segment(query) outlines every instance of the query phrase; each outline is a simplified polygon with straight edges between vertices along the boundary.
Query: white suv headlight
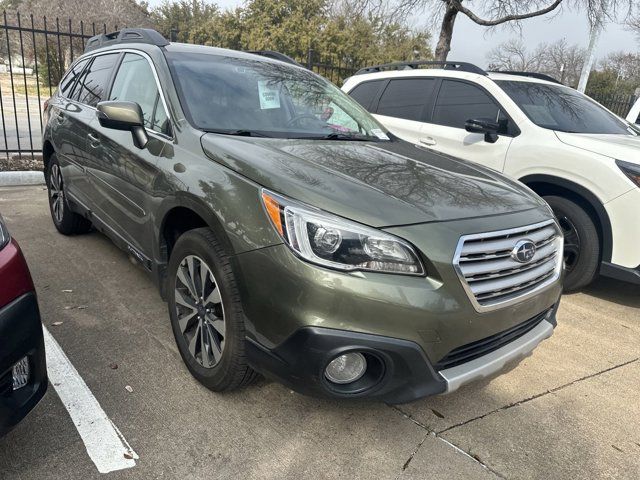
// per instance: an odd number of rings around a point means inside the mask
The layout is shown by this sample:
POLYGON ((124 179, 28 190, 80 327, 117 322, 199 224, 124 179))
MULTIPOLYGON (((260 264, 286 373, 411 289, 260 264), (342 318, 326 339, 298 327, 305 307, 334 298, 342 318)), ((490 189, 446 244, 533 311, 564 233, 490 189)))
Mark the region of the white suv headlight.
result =
POLYGON ((638 186, 640 187, 640 165, 632 163, 619 160, 616 160, 616 164, 629 179, 638 186))
POLYGON ((413 275, 425 275, 425 270, 414 248, 406 242, 394 236, 376 229, 362 225, 308 206, 302 205, 266 190, 262 190, 262 200, 270 220, 287 245, 302 258, 315 264, 346 271, 360 270, 413 275))

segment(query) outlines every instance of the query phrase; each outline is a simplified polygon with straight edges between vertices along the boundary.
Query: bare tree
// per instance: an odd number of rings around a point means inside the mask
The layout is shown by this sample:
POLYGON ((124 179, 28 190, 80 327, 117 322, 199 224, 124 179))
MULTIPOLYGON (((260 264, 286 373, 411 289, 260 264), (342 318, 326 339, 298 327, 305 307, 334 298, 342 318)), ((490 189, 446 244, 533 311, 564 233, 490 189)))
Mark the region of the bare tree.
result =
POLYGON ((551 76, 563 83, 574 87, 577 85, 582 67, 585 59, 585 50, 576 45, 569 45, 565 39, 550 43, 542 43, 530 52, 522 41, 512 39, 491 50, 487 56, 490 70, 510 70, 543 73, 551 76))
POLYGON ((640 6, 636 6, 635 11, 630 15, 628 20, 627 23, 630 28, 638 34, 638 38, 640 39, 640 6))
POLYGON ((549 44, 542 44, 537 49, 541 57, 540 71, 558 79, 562 83, 573 87, 577 87, 586 55, 585 49, 575 44, 569 45, 565 39, 560 40, 549 44))
POLYGON ((372 9, 379 8, 394 8, 397 15, 402 16, 415 16, 416 11, 435 13, 434 17, 440 18, 439 33, 435 53, 436 60, 445 61, 450 50, 454 27, 458 15, 464 15, 476 24, 487 27, 493 27, 512 22, 516 23, 526 19, 546 14, 555 10, 565 1, 574 1, 572 0, 488 0, 472 3, 468 0, 397 0, 389 2, 384 0, 350 0, 372 9))
POLYGON ((427 12, 435 18, 439 19, 439 31, 438 40, 435 52, 435 58, 442 61, 446 59, 450 50, 455 23, 458 16, 462 14, 478 25, 490 28, 508 24, 517 25, 523 20, 551 13, 558 10, 561 6, 565 5, 587 15, 592 26, 604 16, 609 20, 615 17, 623 7, 630 10, 637 0, 481 0, 410 0, 347 0, 351 3, 358 5, 365 10, 386 9, 394 8, 397 15, 415 17, 417 12, 427 12))
POLYGON ((515 22, 549 13, 559 7, 563 0, 499 0, 484 2, 484 6, 475 11, 463 5, 462 0, 434 0, 445 2, 445 8, 438 41, 435 52, 436 60, 446 60, 451 47, 451 43, 455 21, 458 14, 462 14, 466 16, 476 24, 487 27, 494 27, 509 22, 515 22))
POLYGON ((605 57, 600 63, 600 70, 610 71, 616 74, 616 77, 621 80, 629 80, 637 82, 640 82, 640 54, 636 53, 622 52, 614 52, 605 57))
POLYGON ((533 52, 529 52, 522 40, 512 39, 499 45, 490 51, 487 55, 490 70, 517 71, 522 71, 539 72, 542 61, 539 49, 533 52))

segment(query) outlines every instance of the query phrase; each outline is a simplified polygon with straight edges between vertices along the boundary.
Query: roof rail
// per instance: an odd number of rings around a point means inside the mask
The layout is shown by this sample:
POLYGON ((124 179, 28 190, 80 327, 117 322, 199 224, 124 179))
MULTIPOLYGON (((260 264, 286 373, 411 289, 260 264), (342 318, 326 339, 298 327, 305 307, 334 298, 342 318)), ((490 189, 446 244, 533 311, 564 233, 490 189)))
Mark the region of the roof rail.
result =
POLYGON ((555 78, 549 75, 541 73, 535 72, 516 71, 502 70, 493 70, 488 73, 500 73, 519 76, 529 77, 547 81, 562 85, 562 83, 555 78))
POLYGON ((399 62, 377 65, 363 68, 357 71, 355 75, 359 75, 369 73, 378 72, 386 70, 395 70, 416 69, 422 66, 441 66, 445 69, 454 70, 465 72, 478 74, 486 76, 487 74, 484 70, 471 63, 465 62, 443 61, 409 61, 405 62, 399 62))
POLYGON ((96 35, 92 37, 86 42, 85 53, 102 47, 123 43, 140 43, 156 45, 160 47, 168 45, 170 42, 155 30, 142 28, 126 28, 115 32, 96 35))
POLYGON ((247 53, 258 55, 277 60, 287 63, 302 67, 302 65, 298 62, 292 58, 282 53, 276 51, 268 50, 253 50, 251 51, 247 51, 247 53))

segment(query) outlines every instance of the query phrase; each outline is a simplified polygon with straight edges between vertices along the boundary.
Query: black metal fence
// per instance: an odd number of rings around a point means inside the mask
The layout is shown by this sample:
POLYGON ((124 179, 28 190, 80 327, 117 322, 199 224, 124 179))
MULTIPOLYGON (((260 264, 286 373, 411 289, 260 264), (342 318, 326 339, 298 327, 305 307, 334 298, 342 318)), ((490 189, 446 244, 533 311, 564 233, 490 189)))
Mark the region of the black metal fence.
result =
POLYGON ((315 51, 310 48, 305 59, 297 59, 297 61, 316 73, 326 78, 335 84, 340 86, 345 79, 352 75, 365 65, 358 60, 346 60, 342 59, 338 56, 317 57, 315 51))
MULTIPOLYGON (((0 29, 0 160, 14 156, 34 158, 41 151, 42 108, 45 100, 52 94, 63 74, 74 59, 84 51, 86 40, 95 34, 118 30, 117 24, 110 28, 105 24, 88 24, 60 19, 36 18, 32 15, 22 16, 18 13, 9 13, 5 11, 2 15, 0 29)), ((297 56, 296 61, 340 86, 345 78, 354 74, 362 65, 357 60, 340 58, 335 56, 321 58, 310 48, 303 59, 297 56)), ((592 95, 595 99, 617 114, 625 117, 637 97, 625 95, 592 95)))
MULTIPOLYGON (((118 30, 117 24, 110 29, 106 24, 86 24, 68 19, 35 18, 31 15, 11 14, 5 11, 2 15, 0 29, 0 160, 13 157, 25 157, 33 159, 41 150, 42 112, 44 101, 51 96, 65 71, 77 56, 81 55, 84 50, 86 41, 93 35, 118 30)), ((296 59, 299 63, 338 84, 359 69, 358 63, 353 61, 347 63, 337 58, 320 58, 310 48, 305 57, 296 59)))
POLYGON ((603 94, 602 94, 589 94, 595 100, 616 114, 624 118, 627 116, 631 108, 634 104, 638 97, 634 95, 603 94))
POLYGON ((11 14, 5 11, 2 15, 0 29, 0 119, 1 123, 0 150, 0 158, 15 156, 32 158, 41 151, 42 109, 44 102, 53 92, 63 74, 76 57, 84 51, 86 40, 97 33, 107 32, 107 25, 76 23, 69 19, 64 21, 60 19, 36 18, 32 15, 24 16, 17 13, 11 14))

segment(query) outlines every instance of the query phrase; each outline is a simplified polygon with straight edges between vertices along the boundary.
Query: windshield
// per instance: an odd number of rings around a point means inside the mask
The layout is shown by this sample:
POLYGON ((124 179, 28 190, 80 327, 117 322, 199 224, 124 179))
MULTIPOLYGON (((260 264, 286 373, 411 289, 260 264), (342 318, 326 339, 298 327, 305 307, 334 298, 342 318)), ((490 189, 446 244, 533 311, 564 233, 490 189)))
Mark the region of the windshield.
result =
POLYGON ((535 124, 541 127, 562 132, 600 134, 614 134, 635 135, 628 125, 594 101, 574 90, 564 86, 518 81, 496 81, 502 88, 535 124))
POLYGON ((167 56, 182 102, 191 123, 199 129, 220 133, 288 138, 318 138, 380 140, 388 140, 384 128, 353 100, 330 83, 309 71, 282 63, 198 53, 168 53, 167 56))

